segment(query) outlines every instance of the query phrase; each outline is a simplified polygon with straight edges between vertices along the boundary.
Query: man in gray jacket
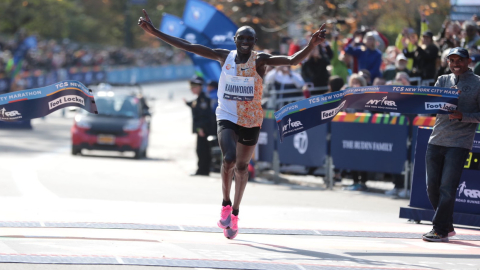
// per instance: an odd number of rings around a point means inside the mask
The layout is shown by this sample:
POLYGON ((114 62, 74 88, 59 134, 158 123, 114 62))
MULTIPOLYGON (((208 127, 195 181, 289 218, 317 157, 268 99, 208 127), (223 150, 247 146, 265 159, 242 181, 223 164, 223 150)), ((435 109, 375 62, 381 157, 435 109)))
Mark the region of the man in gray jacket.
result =
POLYGON ((452 74, 440 76, 434 86, 438 87, 453 88, 458 89, 458 107, 448 115, 438 114, 427 149, 426 158, 427 182, 427 191, 429 199, 435 211, 433 219, 433 228, 430 232, 423 235, 423 240, 433 242, 448 241, 448 237, 455 236, 453 225, 453 213, 456 193, 466 159, 472 147, 476 129, 480 120, 480 77, 474 74, 472 70, 468 67, 471 62, 468 51, 460 47, 450 49, 447 58, 452 74))

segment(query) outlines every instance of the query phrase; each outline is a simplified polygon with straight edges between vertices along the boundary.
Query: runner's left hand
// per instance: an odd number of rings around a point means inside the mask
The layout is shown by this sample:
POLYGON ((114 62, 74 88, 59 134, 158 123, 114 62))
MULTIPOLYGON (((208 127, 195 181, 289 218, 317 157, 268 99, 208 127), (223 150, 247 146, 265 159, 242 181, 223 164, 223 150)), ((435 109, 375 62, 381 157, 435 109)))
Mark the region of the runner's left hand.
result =
POLYGON ((462 112, 455 110, 450 110, 452 111, 448 111, 452 113, 449 115, 449 119, 457 119, 461 120, 463 117, 463 116, 462 112))
POLYGON ((312 45, 317 46, 325 41, 326 35, 326 31, 325 27, 326 27, 325 23, 323 24, 322 24, 318 31, 317 31, 312 35, 311 40, 312 45))

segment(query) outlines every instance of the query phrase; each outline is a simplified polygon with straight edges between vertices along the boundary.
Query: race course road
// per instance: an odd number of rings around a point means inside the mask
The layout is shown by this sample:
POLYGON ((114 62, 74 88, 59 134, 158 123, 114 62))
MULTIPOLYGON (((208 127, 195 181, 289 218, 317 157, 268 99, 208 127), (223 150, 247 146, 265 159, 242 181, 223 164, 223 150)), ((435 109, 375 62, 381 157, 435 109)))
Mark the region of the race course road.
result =
POLYGON ((431 224, 413 224, 398 218, 399 208, 409 205, 407 200, 390 198, 381 194, 343 191, 338 185, 332 190, 303 185, 283 184, 276 185, 264 179, 257 179, 247 185, 240 213, 240 235, 234 240, 227 240, 215 225, 220 213, 221 193, 221 181, 218 173, 213 173, 208 177, 189 177, 196 170, 195 137, 191 132, 191 112, 182 99, 194 99, 188 88, 188 82, 171 82, 143 86, 144 95, 155 98, 149 101, 153 111, 148 159, 135 160, 128 154, 91 151, 75 156, 70 155, 70 130, 75 113, 69 112, 63 117, 57 112, 43 119, 33 119, 33 130, 0 130, 0 257, 0 269, 25 270, 37 269, 60 270, 80 270, 215 269, 480 269, 480 231, 463 227, 456 228, 457 236, 448 243, 428 243, 421 240, 421 235, 431 229, 431 224))

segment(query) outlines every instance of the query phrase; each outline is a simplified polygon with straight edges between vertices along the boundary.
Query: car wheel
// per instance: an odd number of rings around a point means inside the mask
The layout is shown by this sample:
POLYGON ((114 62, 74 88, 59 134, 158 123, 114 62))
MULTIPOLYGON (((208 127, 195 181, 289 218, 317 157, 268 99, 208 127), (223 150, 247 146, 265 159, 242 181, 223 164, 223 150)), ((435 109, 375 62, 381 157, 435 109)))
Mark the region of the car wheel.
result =
POLYGON ((134 158, 137 159, 141 159, 143 156, 143 151, 140 149, 138 149, 134 151, 134 158))
POLYGON ((71 154, 74 155, 82 154, 81 153, 81 148, 80 148, 73 146, 72 146, 71 150, 71 154))

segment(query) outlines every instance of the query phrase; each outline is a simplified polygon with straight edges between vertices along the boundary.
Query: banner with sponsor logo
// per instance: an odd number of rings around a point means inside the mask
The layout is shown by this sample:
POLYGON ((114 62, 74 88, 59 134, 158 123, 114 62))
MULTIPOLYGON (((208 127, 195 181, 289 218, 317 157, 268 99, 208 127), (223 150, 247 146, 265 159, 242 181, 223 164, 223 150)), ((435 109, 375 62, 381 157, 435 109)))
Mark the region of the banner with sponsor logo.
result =
POLYGON ((74 106, 79 107, 93 113, 97 113, 97 108, 91 90, 78 81, 62 81, 46 87, 13 92, 0 95, 0 121, 19 121, 42 117, 47 115, 57 110, 65 107, 74 106))
POLYGON ((410 114, 445 114, 457 108, 458 96, 458 90, 449 88, 409 86, 368 86, 366 87, 350 88, 337 92, 316 96, 286 105, 276 112, 275 115, 281 140, 285 137, 298 133, 319 125, 329 122, 343 109, 349 108, 359 110, 365 110, 377 112, 390 112, 410 114))
MULTIPOLYGON (((476 133, 473 147, 465 163, 462 175, 456 193, 455 205, 454 212, 459 213, 475 214, 480 215, 480 133, 476 133)), ((424 128, 418 128, 417 142, 415 148, 415 158, 413 175, 411 196, 409 205, 412 207, 427 209, 432 209, 426 190, 426 169, 425 158, 428 142, 432 129, 424 128)))

